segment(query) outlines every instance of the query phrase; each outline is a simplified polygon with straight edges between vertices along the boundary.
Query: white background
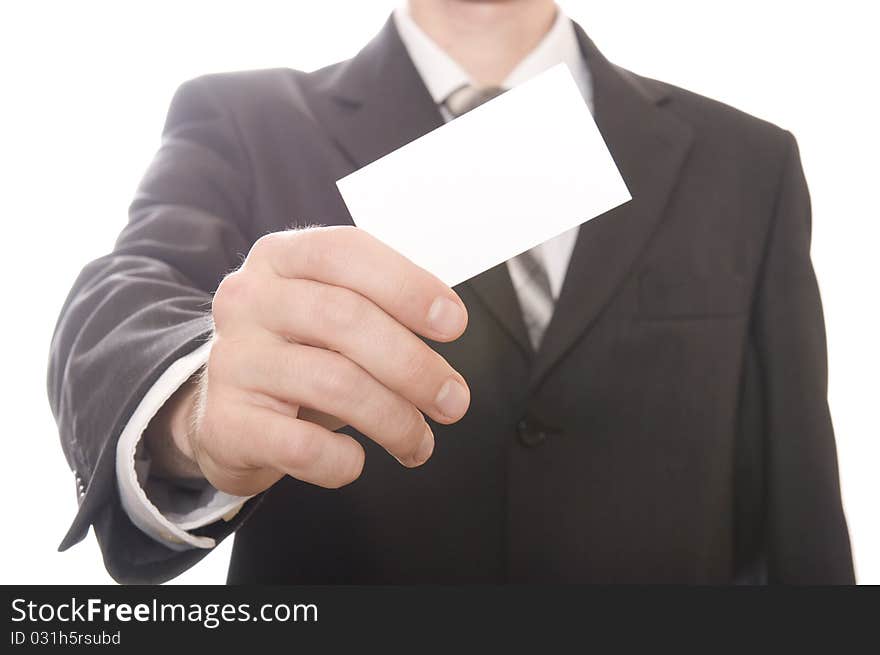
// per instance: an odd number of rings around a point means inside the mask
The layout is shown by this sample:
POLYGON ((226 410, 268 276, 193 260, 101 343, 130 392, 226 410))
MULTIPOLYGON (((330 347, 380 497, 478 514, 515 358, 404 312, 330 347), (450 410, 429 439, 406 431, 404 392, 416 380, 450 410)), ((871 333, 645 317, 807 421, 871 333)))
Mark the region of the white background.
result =
MULTIPOLYGON (((47 351, 57 313, 77 272, 87 261, 108 251, 125 219, 130 196, 157 146, 167 104, 180 81, 206 72, 282 65, 309 70, 353 55, 380 27, 397 0, 117 2, 5 0, 0 9, 0 194, 4 266, 0 280, 2 368, 0 374, 2 541, 0 547, 0 583, 109 583, 93 536, 63 555, 55 550, 76 510, 73 478, 63 457, 44 391, 47 351)), ((814 202, 814 258, 826 311, 830 360, 830 401, 837 434, 843 492, 859 582, 880 584, 880 494, 877 372, 880 368, 878 264, 880 225, 877 200, 878 171, 877 84, 880 57, 871 2, 855 0, 826 3, 741 0, 735 3, 680 1, 571 0, 561 3, 612 61, 645 75, 662 79, 723 101, 789 129, 797 136, 814 202)), ((178 581, 223 582, 231 539, 178 581)))

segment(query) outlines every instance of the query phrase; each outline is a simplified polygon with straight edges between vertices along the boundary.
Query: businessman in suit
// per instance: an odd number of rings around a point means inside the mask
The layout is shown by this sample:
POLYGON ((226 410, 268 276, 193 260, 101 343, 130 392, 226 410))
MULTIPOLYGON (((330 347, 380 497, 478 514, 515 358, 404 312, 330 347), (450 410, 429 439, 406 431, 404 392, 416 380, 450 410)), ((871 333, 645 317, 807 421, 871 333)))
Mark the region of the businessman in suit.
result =
POLYGON ((790 133, 720 103, 616 67, 550 0, 409 0, 355 58, 311 73, 282 69, 205 76, 183 84, 172 101, 159 151, 142 181, 114 251, 84 267, 62 311, 50 352, 49 393, 66 455, 76 477, 80 506, 61 548, 70 547, 94 527, 109 573, 122 582, 167 580, 195 563, 220 540, 235 532, 229 582, 327 583, 522 582, 852 583, 853 571, 826 395, 825 339, 821 305, 810 258, 810 204, 795 142, 790 133), (632 201, 452 289, 354 226, 334 181, 561 61, 567 63, 633 196, 632 201))

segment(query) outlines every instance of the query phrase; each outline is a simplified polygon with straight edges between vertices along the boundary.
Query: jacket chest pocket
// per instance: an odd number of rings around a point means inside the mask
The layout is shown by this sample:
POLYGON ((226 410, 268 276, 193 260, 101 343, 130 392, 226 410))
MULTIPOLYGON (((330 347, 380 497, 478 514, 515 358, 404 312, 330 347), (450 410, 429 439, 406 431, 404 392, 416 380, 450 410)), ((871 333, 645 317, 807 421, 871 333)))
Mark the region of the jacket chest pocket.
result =
POLYGON ((689 319, 742 316, 748 312, 750 297, 746 277, 732 273, 715 273, 705 274, 689 271, 676 271, 646 270, 638 277, 637 304, 637 319, 689 319))

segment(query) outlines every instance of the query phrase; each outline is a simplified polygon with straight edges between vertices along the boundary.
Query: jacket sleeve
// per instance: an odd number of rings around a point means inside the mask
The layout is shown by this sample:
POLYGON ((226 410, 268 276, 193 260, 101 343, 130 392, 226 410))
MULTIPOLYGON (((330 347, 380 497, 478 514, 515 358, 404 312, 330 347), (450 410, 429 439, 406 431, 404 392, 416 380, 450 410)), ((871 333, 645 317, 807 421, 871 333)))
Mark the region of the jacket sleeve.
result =
MULTIPOLYGON (((203 344, 211 332, 210 310, 213 290, 225 274, 237 267, 252 242, 248 225, 250 187, 249 170, 233 119, 214 98, 209 78, 197 78, 182 85, 172 100, 159 149, 140 184, 129 210, 129 219, 111 253, 88 264, 78 276, 61 311, 51 345, 48 375, 48 393, 65 456, 77 480, 80 507, 60 546, 61 551, 82 540, 93 525, 108 572, 120 582, 160 582, 176 575, 203 557, 205 551, 174 552, 146 535, 131 522, 120 505, 115 473, 115 454, 118 437, 142 398, 170 364, 203 344)), ((220 540, 248 515, 247 505, 232 523, 219 522, 202 532, 220 540)))
POLYGON ((827 371, 825 330, 819 292, 810 257, 811 223, 810 199, 795 139, 788 133, 789 142, 759 282, 754 319, 755 340, 763 379, 765 424, 767 574, 769 582, 796 584, 853 584, 854 576, 847 525, 841 503, 835 440, 827 402, 827 371))

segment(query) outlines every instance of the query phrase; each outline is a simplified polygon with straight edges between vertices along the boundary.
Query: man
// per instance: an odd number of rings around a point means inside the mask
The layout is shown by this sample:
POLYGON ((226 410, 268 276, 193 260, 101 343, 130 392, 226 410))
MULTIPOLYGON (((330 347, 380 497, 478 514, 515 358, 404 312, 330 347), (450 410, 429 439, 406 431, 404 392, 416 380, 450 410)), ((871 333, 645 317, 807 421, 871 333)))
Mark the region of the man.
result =
POLYGON ((184 83, 171 104, 161 147, 131 206, 130 219, 113 252, 84 268, 62 312, 52 348, 48 389, 68 459, 77 475, 81 507, 61 548, 77 543, 94 524, 109 572, 123 582, 167 580, 196 562, 219 540, 235 531, 230 582, 334 583, 586 581, 852 583, 853 573, 826 394, 824 330, 817 288, 809 257, 810 207, 796 146, 791 134, 719 103, 615 67, 551 1, 411 0, 354 59, 308 74, 285 69, 210 76, 184 83), (562 60, 570 66, 634 200, 453 289, 353 227, 334 181, 562 60))

